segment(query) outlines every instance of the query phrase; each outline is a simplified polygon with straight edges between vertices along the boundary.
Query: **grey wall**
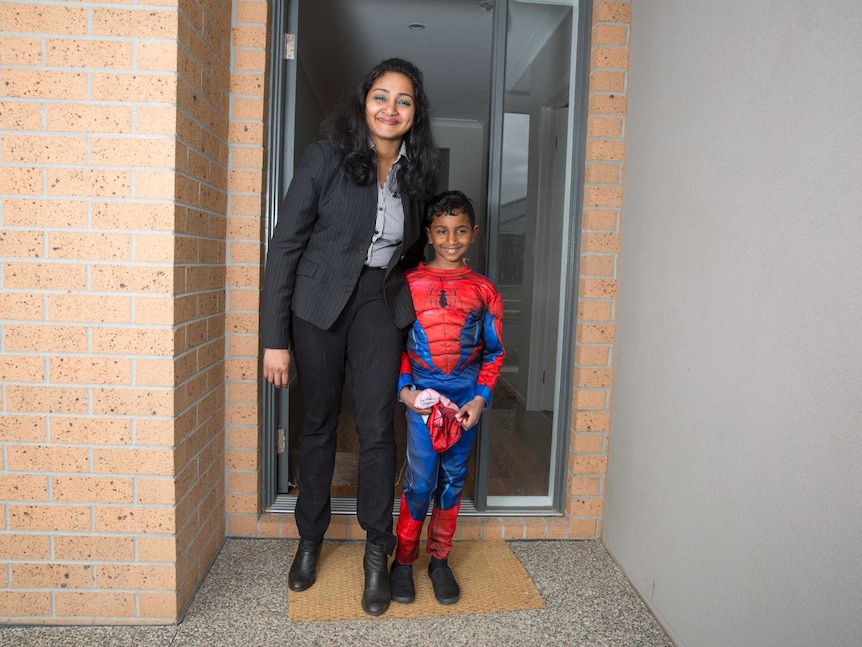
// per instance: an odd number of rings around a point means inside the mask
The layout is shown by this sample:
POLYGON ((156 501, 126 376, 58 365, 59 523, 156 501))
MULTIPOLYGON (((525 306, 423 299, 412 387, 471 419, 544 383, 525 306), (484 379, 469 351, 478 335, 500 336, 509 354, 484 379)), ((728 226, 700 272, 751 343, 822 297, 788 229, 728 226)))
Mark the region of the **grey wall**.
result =
POLYGON ((676 640, 689 647, 862 645, 862 261, 862 4, 858 0, 802 1, 695 0, 654 2, 634 0, 633 11, 615 387, 604 530, 605 545, 676 640))

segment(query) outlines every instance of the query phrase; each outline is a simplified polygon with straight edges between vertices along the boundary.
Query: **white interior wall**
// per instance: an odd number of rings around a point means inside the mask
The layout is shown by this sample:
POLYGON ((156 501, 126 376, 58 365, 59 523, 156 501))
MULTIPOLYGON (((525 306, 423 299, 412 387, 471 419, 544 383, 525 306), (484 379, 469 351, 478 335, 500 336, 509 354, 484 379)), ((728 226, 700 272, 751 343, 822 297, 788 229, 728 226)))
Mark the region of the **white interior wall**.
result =
POLYGON ((855 0, 833 2, 713 0, 658 2, 632 2, 631 57, 628 91, 627 149, 613 410, 603 542, 678 644, 693 647, 862 645, 862 286, 862 46, 859 39, 862 5, 855 0))

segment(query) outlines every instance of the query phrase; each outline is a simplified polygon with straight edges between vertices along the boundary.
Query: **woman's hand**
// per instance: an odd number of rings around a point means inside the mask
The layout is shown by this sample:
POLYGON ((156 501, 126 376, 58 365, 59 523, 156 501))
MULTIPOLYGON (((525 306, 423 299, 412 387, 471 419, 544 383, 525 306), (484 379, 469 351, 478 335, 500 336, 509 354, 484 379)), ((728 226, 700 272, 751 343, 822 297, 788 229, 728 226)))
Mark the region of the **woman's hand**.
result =
POLYGON ((263 362, 263 374, 265 379, 271 383, 277 388, 284 388, 288 386, 290 362, 290 355, 288 349, 264 349, 263 362))
POLYGON ((460 420, 462 427, 466 430, 471 428, 477 424, 482 413, 486 405, 485 399, 477 395, 474 399, 461 407, 455 417, 460 420))
POLYGON ((401 399, 410 410, 420 415, 428 415, 432 412, 432 408, 416 408, 415 401, 420 391, 413 390, 406 386, 400 390, 399 395, 401 399))

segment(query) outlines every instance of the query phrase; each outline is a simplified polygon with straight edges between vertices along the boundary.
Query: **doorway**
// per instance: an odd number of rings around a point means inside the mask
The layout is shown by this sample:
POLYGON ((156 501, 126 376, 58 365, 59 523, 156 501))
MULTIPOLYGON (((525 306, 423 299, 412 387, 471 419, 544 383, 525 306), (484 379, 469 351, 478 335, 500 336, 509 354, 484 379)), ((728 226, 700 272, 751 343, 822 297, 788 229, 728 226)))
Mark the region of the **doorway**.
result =
MULTIPOLYGON (((440 185, 462 190, 473 199, 481 234, 470 254, 470 266, 494 280, 505 301, 504 340, 508 355, 490 407, 483 415, 461 509, 462 514, 546 514, 560 512, 570 405, 576 263, 583 145, 589 2, 574 0, 501 0, 479 3, 462 0, 428 0, 406 3, 401 0, 295 0, 273 4, 273 22, 285 27, 273 30, 269 150, 268 233, 278 217, 277 207, 305 147, 317 138, 320 122, 358 78, 380 59, 400 55, 422 68, 433 109, 435 134, 447 161, 440 185)), ((288 390, 278 391, 264 385, 263 473, 265 509, 271 512, 293 512, 299 463, 296 459, 302 412, 295 375, 288 390)), ((356 442, 348 383, 341 413, 336 470, 331 493, 334 513, 355 513, 356 442)), ((396 415, 399 478, 404 467, 405 429, 403 410, 396 415)), ((400 498, 400 478, 396 479, 395 500, 400 498)))

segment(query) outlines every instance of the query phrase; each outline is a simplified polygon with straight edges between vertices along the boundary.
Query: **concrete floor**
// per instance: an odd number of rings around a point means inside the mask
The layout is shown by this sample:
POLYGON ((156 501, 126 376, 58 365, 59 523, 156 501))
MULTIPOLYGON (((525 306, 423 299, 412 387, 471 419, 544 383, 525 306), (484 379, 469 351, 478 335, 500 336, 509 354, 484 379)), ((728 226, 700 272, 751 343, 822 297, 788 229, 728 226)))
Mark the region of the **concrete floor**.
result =
POLYGON ((277 645, 281 647, 324 646, 423 647, 496 646, 673 647, 670 641, 599 541, 512 541, 509 546, 529 572, 547 607, 538 610, 412 619, 372 618, 348 621, 290 623, 287 619, 286 574, 297 542, 293 540, 228 539, 181 624, 174 626, 138 627, 0 627, 0 645, 8 647, 20 645, 69 646, 213 647, 277 645))

